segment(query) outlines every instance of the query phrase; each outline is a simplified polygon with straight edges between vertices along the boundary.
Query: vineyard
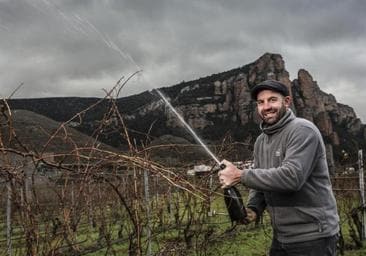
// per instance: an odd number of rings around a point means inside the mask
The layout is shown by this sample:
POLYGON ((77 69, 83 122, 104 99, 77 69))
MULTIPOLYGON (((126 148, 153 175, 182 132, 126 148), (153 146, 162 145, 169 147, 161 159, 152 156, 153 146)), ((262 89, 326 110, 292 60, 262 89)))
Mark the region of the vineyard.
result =
MULTIPOLYGON (((0 191, 1 215, 0 255, 266 255, 271 241, 271 232, 270 221, 266 213, 260 222, 247 225, 236 225, 231 222, 225 208, 222 191, 219 186, 214 169, 200 175, 192 176, 186 173, 191 166, 174 164, 168 165, 153 161, 150 156, 148 147, 137 147, 129 138, 121 116, 115 108, 111 108, 111 113, 120 118, 121 131, 129 144, 129 151, 121 153, 93 141, 91 144, 77 145, 65 124, 61 124, 54 132, 49 134, 39 151, 32 151, 20 138, 13 122, 11 112, 4 103, 1 122, 1 153, 0 191), (47 145, 56 140, 67 142, 74 146, 62 152, 47 152, 47 145)), ((364 210, 362 164, 355 170, 348 168, 349 164, 341 166, 332 180, 341 218, 342 234, 339 244, 339 252, 343 255, 360 255, 365 252, 364 245, 364 210)), ((243 186, 238 186, 245 200, 248 190, 243 186)), ((109 122, 101 122, 107 126, 109 122)))

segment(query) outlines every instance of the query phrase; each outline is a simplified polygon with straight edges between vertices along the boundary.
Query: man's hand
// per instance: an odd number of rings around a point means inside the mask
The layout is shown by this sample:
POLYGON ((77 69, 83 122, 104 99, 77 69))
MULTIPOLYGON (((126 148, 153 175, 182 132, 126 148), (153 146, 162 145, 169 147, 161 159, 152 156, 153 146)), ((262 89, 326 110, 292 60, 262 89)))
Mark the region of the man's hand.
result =
POLYGON ((247 215, 246 219, 250 222, 252 222, 256 220, 257 219, 257 215, 256 212, 249 208, 246 208, 247 215))
POLYGON ((224 165, 226 167, 224 169, 218 172, 219 180, 219 181, 222 186, 222 188, 230 187, 235 185, 240 182, 241 177, 243 170, 238 169, 237 167, 230 162, 226 160, 223 160, 220 164, 220 165, 224 165))

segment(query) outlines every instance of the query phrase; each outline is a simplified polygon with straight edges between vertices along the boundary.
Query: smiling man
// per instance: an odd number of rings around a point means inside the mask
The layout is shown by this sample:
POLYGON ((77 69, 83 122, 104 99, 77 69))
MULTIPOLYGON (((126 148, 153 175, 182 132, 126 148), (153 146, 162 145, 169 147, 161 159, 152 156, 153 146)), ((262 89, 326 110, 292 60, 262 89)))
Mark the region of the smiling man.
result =
POLYGON ((263 124, 267 126, 274 124, 280 120, 285 114, 291 103, 291 99, 289 95, 288 96, 288 91, 286 87, 283 88, 272 81, 268 81, 264 84, 270 84, 279 90, 277 92, 270 88, 267 89, 268 86, 263 85, 263 83, 261 87, 256 86, 256 90, 253 90, 252 95, 258 95, 255 96, 257 104, 257 109, 258 113, 263 121, 263 124), (260 92, 259 89, 263 89, 260 92))
POLYGON ((241 170, 234 166, 231 162, 224 160, 226 168, 219 172, 219 180, 223 187, 232 186, 240 182, 251 189, 248 200, 248 208, 251 213, 248 220, 252 221, 261 215, 266 208, 269 212, 273 229, 273 237, 270 252, 270 256, 297 256, 302 255, 315 256, 336 255, 336 246, 339 229, 339 218, 335 199, 332 190, 326 158, 325 146, 320 133, 316 126, 308 120, 296 117, 290 108, 291 100, 288 88, 282 83, 272 80, 267 80, 255 86, 251 92, 252 99, 256 101, 258 113, 262 120, 260 127, 262 133, 257 139, 254 146, 254 168, 241 170))

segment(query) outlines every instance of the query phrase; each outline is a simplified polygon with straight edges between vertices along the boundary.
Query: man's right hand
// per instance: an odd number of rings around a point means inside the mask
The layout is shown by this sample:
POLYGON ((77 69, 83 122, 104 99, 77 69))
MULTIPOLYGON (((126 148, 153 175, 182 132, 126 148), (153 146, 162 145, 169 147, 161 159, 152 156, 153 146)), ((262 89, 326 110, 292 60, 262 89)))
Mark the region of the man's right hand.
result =
POLYGON ((238 169, 234 164, 226 160, 224 160, 219 164, 225 166, 225 168, 218 172, 219 181, 222 186, 222 188, 225 188, 233 186, 240 182, 241 177, 243 170, 238 169))

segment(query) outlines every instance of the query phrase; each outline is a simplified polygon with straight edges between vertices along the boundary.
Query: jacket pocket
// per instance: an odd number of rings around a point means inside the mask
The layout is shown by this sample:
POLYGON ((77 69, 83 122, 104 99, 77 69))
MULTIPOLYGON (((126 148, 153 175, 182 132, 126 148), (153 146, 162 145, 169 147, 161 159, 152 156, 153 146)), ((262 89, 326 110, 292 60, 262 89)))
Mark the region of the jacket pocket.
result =
POLYGON ((273 214, 274 227, 279 234, 286 237, 289 236, 303 235, 307 234, 323 232, 325 223, 325 215, 324 211, 322 207, 275 207, 273 214))

